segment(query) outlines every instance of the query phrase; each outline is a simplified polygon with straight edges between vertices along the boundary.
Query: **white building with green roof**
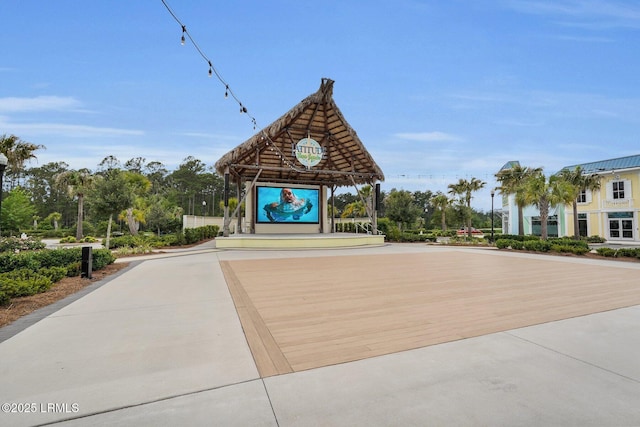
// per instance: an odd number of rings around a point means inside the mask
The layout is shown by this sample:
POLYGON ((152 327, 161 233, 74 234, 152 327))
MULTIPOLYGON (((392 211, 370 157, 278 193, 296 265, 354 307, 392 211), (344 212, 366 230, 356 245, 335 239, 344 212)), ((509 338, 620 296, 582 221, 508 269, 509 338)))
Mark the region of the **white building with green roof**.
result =
MULTIPOLYGON (((600 189, 595 191, 583 190, 577 200, 579 232, 581 236, 590 236, 597 235, 612 243, 640 243, 640 154, 624 157, 566 166, 562 169, 573 170, 578 167, 587 175, 598 175, 600 179, 600 189)), ((559 206, 551 209, 548 222, 549 236, 573 236, 573 211, 570 206, 559 206)), ((503 224, 503 234, 518 234, 518 212, 514 195, 503 195, 502 202, 503 224)), ((539 211, 533 206, 526 206, 523 211, 524 234, 540 235, 540 222, 539 211)), ((517 161, 509 161, 499 170, 505 170, 521 164, 517 161)))

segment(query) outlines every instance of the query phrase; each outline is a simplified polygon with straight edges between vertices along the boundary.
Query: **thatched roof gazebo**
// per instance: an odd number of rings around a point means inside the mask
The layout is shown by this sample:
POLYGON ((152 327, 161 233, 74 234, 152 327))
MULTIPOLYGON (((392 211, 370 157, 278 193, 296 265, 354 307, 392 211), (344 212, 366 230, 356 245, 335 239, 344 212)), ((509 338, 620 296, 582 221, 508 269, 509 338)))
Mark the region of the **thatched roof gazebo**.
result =
POLYGON ((347 122, 333 99, 333 81, 323 77, 319 90, 304 99, 281 117, 246 141, 227 153, 215 163, 216 172, 222 175, 227 171, 237 179, 254 179, 261 169, 259 180, 264 181, 288 182, 299 184, 319 184, 329 186, 345 186, 355 184, 372 184, 384 180, 383 172, 365 148, 355 131, 347 122), (323 147, 324 153, 322 161, 315 167, 308 168, 298 162, 294 153, 296 143, 305 138, 310 138, 316 141, 323 147))
MULTIPOLYGON (((283 186, 291 185, 312 186, 330 189, 332 195, 336 187, 368 184, 373 187, 377 182, 384 180, 383 172, 366 149, 356 133, 346 120, 333 99, 333 81, 323 77, 318 91, 308 96, 281 117, 246 141, 227 153, 216 162, 215 167, 217 172, 225 177, 225 202, 228 197, 228 185, 231 180, 239 186, 252 181, 245 197, 250 194, 257 182, 266 183, 276 183, 283 186)), ((229 215, 225 207, 225 237, 228 233, 229 215)), ((374 212, 369 212, 375 226, 374 212)), ((320 233, 323 229, 323 221, 320 221, 320 233)), ((236 216, 237 210, 230 216, 236 216)))

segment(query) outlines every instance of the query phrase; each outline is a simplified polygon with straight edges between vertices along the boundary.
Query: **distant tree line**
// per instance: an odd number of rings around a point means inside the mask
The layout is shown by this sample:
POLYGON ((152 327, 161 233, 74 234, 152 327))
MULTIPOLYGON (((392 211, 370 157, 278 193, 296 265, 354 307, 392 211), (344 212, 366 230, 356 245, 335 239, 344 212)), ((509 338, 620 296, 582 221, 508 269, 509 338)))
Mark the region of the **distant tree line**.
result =
MULTIPOLYGON (((94 169, 72 169, 66 162, 50 162, 38 167, 25 167, 43 146, 24 141, 14 135, 1 135, 0 150, 8 159, 4 177, 0 230, 4 235, 23 231, 60 233, 72 231, 79 240, 85 235, 106 235, 113 229, 134 235, 144 230, 159 234, 173 232, 182 228, 182 214, 222 216, 224 181, 211 166, 192 156, 187 157, 171 172, 163 163, 136 156, 123 162, 113 156, 106 156, 94 169)), ((383 193, 378 218, 387 218, 397 229, 442 229, 465 227, 486 228, 491 227, 491 214, 473 209, 472 204, 473 195, 487 184, 475 178, 450 184, 447 192, 392 190, 383 193)), ((594 175, 586 175, 578 168, 547 177, 540 168, 530 168, 517 165, 495 174, 499 185, 496 189, 502 195, 514 195, 519 210, 528 205, 535 205, 540 211, 543 238, 546 238, 546 221, 550 208, 562 204, 573 205, 575 225, 577 231, 576 200, 581 191, 599 189, 599 179, 594 175)), ((335 195, 331 215, 343 218, 366 217, 374 211, 372 186, 363 186, 357 194, 347 192, 335 195)), ((233 187, 230 203, 234 208, 239 201, 233 187)), ((520 234, 524 228, 519 224, 520 234)))

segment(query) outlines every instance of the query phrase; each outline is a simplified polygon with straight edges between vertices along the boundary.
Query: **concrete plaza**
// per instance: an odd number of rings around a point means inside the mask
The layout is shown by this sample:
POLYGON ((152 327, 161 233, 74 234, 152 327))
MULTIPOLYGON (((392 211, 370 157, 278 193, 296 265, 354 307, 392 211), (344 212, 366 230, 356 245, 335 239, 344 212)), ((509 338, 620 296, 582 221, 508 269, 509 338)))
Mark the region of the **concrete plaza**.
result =
MULTIPOLYGON (((546 426, 550 425, 595 426, 640 425, 640 305, 633 303, 640 293, 640 280, 636 280, 637 290, 612 290, 622 307, 468 338, 272 376, 260 375, 220 263, 254 260, 300 260, 321 257, 354 258, 421 254, 476 259, 479 253, 509 263, 566 266, 567 275, 557 273, 546 281, 571 282, 580 266, 640 278, 640 264, 413 244, 394 244, 381 247, 328 250, 276 251, 220 250, 212 243, 191 250, 137 258, 120 274, 73 298, 0 330, 0 425, 15 426, 47 425, 74 426, 172 426, 176 425, 231 426, 479 426, 546 426)), ((402 280, 402 264, 393 280, 402 280)), ((491 275, 483 274, 482 282, 492 282, 491 275)), ((469 270, 469 281, 478 276, 469 270)))

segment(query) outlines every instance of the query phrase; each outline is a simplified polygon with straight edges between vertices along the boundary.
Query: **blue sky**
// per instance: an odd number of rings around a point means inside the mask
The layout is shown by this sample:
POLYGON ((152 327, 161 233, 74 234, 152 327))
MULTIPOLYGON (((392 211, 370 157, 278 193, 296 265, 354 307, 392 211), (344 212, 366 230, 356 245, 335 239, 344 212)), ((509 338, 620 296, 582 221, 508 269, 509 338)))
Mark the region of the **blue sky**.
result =
MULTIPOLYGON (((510 159, 554 173, 563 166, 640 153, 640 3, 633 1, 605 0, 412 0, 242 1, 166 1, 257 123, 258 129, 272 122, 318 88, 322 77, 334 79, 334 100, 386 175, 383 189, 442 190, 459 178, 487 180, 487 190, 476 194, 472 205, 480 209, 490 210, 489 187, 495 185, 493 174, 510 159)), ((14 134, 27 141, 46 146, 29 166, 64 160, 73 168, 95 168, 105 156, 114 155, 123 162, 135 157, 162 162, 171 170, 190 154, 209 165, 256 132, 248 115, 242 114, 233 98, 224 99, 224 86, 215 78, 208 78, 208 66, 189 41, 180 46, 181 28, 160 1, 1 0, 0 9, 3 25, 0 41, 0 134, 14 134)))

